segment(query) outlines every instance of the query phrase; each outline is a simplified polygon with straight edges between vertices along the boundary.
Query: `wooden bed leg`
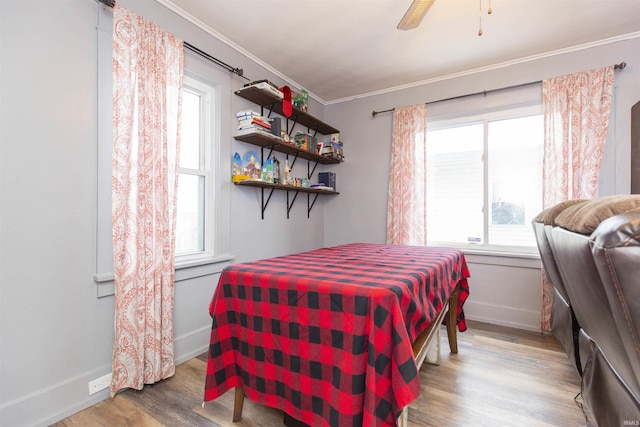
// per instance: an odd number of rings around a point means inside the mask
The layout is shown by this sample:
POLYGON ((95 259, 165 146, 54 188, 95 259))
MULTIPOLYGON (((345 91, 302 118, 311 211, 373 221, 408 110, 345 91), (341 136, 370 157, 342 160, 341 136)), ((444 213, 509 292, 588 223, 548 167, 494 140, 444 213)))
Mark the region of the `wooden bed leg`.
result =
POLYGON ((241 419, 243 407, 244 397, 244 389, 240 386, 235 386, 235 395, 233 415, 233 422, 239 422, 241 419))
POLYGON ((457 310, 459 290, 458 285, 454 290, 451 294, 449 300, 449 307, 447 317, 447 334, 451 353, 458 354, 457 337, 457 310))

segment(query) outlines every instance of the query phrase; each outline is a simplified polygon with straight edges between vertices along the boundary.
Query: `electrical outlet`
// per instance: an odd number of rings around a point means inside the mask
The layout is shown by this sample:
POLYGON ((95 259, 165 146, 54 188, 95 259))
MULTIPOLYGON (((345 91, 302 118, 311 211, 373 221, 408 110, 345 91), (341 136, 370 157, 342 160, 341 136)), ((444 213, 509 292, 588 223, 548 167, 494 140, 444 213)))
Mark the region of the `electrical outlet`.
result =
POLYGON ((88 383, 89 391, 89 396, 97 392, 109 387, 111 382, 112 374, 110 373, 88 383))

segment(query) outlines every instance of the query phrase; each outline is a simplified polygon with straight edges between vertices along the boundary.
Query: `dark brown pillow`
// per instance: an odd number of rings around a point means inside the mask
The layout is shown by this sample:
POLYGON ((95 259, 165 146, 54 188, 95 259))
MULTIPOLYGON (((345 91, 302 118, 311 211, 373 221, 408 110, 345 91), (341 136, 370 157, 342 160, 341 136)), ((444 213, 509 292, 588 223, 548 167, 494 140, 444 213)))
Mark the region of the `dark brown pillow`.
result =
POLYGON ((615 195, 613 196, 607 196, 595 199, 579 204, 570 207, 562 211, 555 219, 555 224, 563 228, 582 234, 591 234, 598 226, 601 222, 610 217, 618 214, 640 209, 640 195, 615 195))
POLYGON ((533 222, 540 222, 546 225, 554 225, 554 221, 557 216, 563 211, 567 208, 576 204, 585 202, 585 199, 572 199, 570 200, 564 201, 542 211, 534 218, 533 222))

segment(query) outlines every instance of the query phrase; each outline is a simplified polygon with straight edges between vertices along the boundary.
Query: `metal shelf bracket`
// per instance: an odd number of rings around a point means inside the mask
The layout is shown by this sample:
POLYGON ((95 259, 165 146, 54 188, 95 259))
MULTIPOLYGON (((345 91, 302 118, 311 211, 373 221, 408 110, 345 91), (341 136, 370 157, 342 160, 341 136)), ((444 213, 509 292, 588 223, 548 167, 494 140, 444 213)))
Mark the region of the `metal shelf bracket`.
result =
POLYGON ((274 189, 275 188, 270 188, 269 194, 265 202, 265 189, 263 186, 261 189, 261 217, 264 221, 264 215, 265 211, 273 193, 274 189))
POLYGON ((308 193, 307 196, 307 205, 308 203, 307 210, 307 218, 310 218, 310 213, 319 195, 319 193, 315 193, 315 195, 312 202, 310 201, 311 199, 311 193, 308 193))
POLYGON ((299 193, 299 191, 295 191, 295 193, 292 200, 290 202, 290 197, 289 195, 290 191, 287 191, 287 219, 289 219, 289 217, 290 211, 299 193))

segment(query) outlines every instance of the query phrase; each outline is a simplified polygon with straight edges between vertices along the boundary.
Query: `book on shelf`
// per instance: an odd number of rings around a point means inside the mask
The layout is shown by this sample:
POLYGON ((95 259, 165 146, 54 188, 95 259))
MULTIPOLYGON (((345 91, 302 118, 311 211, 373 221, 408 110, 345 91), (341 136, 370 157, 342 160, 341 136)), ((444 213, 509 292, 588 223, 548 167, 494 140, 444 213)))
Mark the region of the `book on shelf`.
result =
POLYGON ((235 136, 235 137, 254 134, 258 134, 266 138, 272 139, 277 142, 283 142, 282 138, 273 134, 268 130, 263 128, 255 127, 248 127, 243 129, 239 129, 235 136))
POLYGON ((238 127, 238 131, 247 131, 265 133, 271 133, 270 130, 262 127, 253 125, 248 125, 250 126, 240 126, 238 127))
POLYGON ((343 144, 341 141, 337 142, 326 141, 322 142, 318 142, 317 147, 317 153, 323 156, 339 159, 340 161, 344 161, 344 157, 343 144))
POLYGON ((251 88, 256 88, 263 91, 271 94, 279 99, 283 99, 284 95, 277 87, 270 82, 262 81, 263 82, 258 82, 247 85, 238 91, 237 92, 251 88))
POLYGON ((271 129, 271 125, 268 120, 267 122, 261 118, 251 118, 253 119, 248 119, 238 120, 238 127, 240 128, 250 126, 260 126, 266 129, 271 129))
POLYGON ((237 117, 237 120, 240 121, 260 120, 265 122, 269 120, 268 119, 264 117, 257 115, 259 116, 243 116, 237 117))
POLYGON ((253 110, 241 110, 236 113, 236 118, 239 119, 243 119, 256 117, 260 117, 259 113, 253 110))

